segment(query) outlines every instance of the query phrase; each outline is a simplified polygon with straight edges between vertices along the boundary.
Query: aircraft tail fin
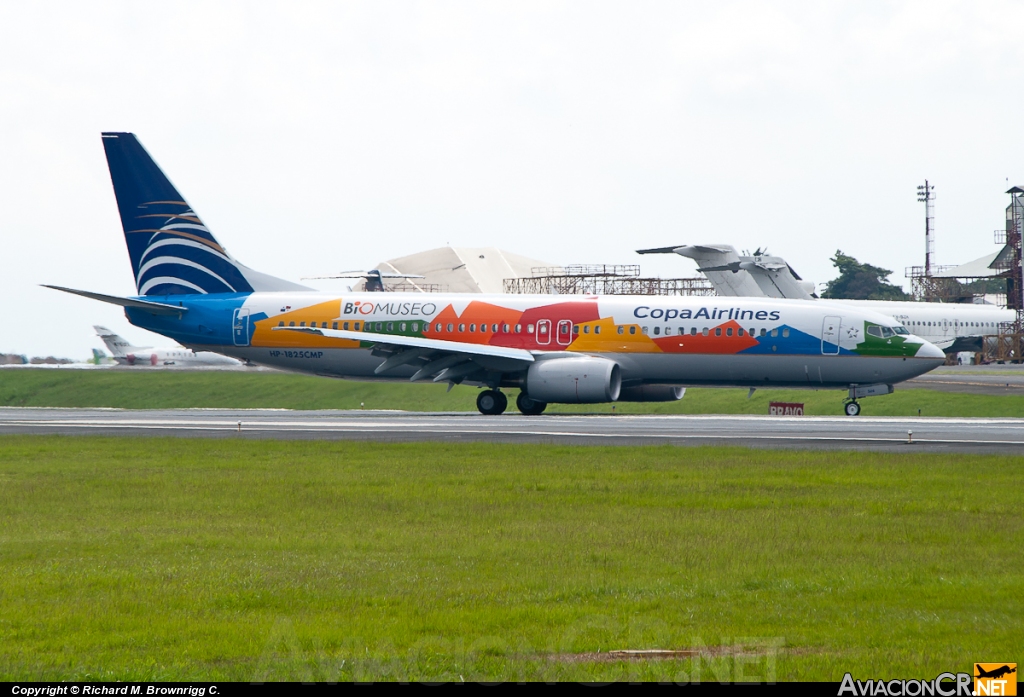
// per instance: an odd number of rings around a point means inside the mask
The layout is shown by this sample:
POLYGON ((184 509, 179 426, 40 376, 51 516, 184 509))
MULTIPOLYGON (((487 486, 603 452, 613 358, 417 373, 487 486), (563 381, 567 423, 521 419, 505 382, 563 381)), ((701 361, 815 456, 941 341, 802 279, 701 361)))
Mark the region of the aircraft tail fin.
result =
POLYGON ((310 290, 306 287, 253 271, 234 259, 216 239, 143 147, 133 133, 102 133, 103 143, 139 296, 222 293, 239 293, 257 291, 310 290))
MULTIPOLYGON (((99 337, 103 340, 107 347, 115 357, 124 357, 128 354, 142 350, 141 347, 137 347, 133 346, 126 340, 119 335, 102 326, 94 325, 94 329, 99 337)), ((97 359, 102 356, 97 354, 97 350, 93 349, 94 355, 97 359)), ((99 354, 103 354, 100 350, 99 354)))

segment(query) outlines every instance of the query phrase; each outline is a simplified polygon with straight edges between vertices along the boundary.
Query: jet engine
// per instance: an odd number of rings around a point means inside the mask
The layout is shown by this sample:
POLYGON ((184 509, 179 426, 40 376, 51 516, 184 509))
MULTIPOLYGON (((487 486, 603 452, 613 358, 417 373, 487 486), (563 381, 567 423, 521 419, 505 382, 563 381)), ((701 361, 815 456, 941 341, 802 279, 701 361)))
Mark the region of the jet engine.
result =
POLYGON ((640 386, 625 387, 621 389, 619 397, 617 401, 622 402, 665 402, 678 401, 684 396, 686 388, 668 385, 638 385, 640 386))
POLYGON ((610 402, 618 399, 621 388, 621 371, 617 363, 603 358, 585 356, 538 360, 529 366, 526 381, 526 392, 532 400, 550 403, 587 403, 610 402))

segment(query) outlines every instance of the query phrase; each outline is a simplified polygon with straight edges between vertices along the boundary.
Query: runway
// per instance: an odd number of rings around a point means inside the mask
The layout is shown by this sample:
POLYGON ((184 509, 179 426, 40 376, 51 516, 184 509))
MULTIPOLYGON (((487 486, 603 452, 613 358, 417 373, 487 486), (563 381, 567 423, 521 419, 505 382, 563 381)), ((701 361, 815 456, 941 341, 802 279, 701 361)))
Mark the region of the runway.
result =
POLYGON ((992 418, 780 417, 739 415, 544 415, 528 418, 513 412, 493 418, 471 413, 426 413, 373 411, 222 410, 218 409, 148 410, 17 408, 0 407, 0 434, 39 434, 291 439, 369 440, 381 442, 443 441, 454 442, 549 443, 584 445, 731 445, 764 448, 786 448, 904 452, 956 452, 1024 455, 1024 419, 992 418))

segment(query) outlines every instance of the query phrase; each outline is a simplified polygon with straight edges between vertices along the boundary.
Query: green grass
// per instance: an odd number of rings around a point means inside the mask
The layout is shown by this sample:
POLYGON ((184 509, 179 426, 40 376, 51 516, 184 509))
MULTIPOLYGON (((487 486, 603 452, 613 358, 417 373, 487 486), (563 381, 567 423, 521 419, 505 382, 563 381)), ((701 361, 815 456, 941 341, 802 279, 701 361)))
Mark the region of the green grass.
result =
MULTIPOLYGON (((447 393, 447 385, 343 381, 311 376, 276 373, 204 372, 153 370, 7 370, 0 371, 0 406, 159 408, 217 407, 228 408, 353 409, 399 409, 417 411, 475 411, 476 388, 459 386, 447 393)), ((845 390, 758 390, 748 401, 746 389, 689 389, 681 401, 670 403, 618 403, 613 406, 616 413, 710 414, 767 413, 769 401, 804 402, 807 415, 841 415, 845 390)), ((863 415, 886 416, 937 416, 1024 417, 1024 395, 990 396, 946 393, 924 389, 899 389, 892 395, 862 400, 863 415)), ((580 412, 611 413, 612 404, 592 405, 550 405, 553 413, 580 412)))
POLYGON ((599 661, 589 654, 610 649, 711 647, 709 653, 760 646, 744 667, 746 676, 838 680, 846 670, 858 677, 932 677, 944 670, 967 670, 973 660, 1018 660, 1024 584, 1018 551, 1024 546, 1022 457, 761 451, 732 448, 631 448, 0 436, 0 680, 111 679, 131 680, 564 679, 735 679, 738 661, 730 655, 663 661, 599 661))

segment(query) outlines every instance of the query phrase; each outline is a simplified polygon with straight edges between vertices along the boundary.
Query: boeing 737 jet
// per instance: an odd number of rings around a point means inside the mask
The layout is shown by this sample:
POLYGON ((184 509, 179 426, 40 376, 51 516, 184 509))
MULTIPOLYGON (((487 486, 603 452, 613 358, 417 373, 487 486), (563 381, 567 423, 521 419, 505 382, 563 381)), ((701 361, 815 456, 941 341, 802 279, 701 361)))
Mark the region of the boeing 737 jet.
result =
MULTIPOLYGON (((706 276, 720 296, 743 297, 768 297, 813 300, 814 284, 801 279, 783 258, 766 254, 740 255, 731 245, 711 245, 687 245, 654 249, 638 250, 639 254, 672 253, 694 259, 698 264, 698 269, 706 276)), ((950 353, 961 351, 981 351, 982 336, 998 333, 1001 324, 1013 322, 1017 315, 1012 311, 992 305, 960 303, 935 303, 900 301, 854 300, 828 300, 829 303, 841 303, 891 316, 914 333, 950 353)))
POLYGON ((242 365, 239 361, 233 358, 206 351, 197 352, 181 346, 161 348, 139 347, 132 346, 129 342, 107 328, 100 326, 93 326, 97 334, 104 342, 110 351, 115 362, 121 365, 134 366, 220 367, 242 365))
POLYGON ((730 298, 382 293, 326 294, 261 273, 242 265, 220 244, 131 133, 103 133, 103 140, 138 294, 129 298, 49 286, 123 307, 131 324, 165 335, 197 351, 208 350, 265 365, 325 376, 364 379, 428 381, 479 386, 477 406, 484 414, 500 414, 508 404, 502 388, 518 388, 517 408, 525 414, 540 414, 548 404, 675 400, 687 385, 848 389, 847 414, 859 414, 858 397, 891 393, 893 384, 918 376, 943 363, 944 353, 888 316, 854 307, 774 298, 730 298))

